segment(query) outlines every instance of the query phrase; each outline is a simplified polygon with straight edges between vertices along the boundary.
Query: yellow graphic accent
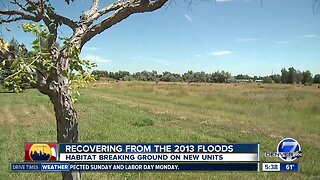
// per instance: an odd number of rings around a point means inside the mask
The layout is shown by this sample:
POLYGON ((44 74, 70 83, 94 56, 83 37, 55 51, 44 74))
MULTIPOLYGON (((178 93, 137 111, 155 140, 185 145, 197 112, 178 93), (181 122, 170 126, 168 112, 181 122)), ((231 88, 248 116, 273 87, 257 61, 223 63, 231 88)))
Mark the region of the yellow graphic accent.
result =
POLYGON ((30 156, 32 160, 49 160, 52 155, 52 152, 50 146, 47 144, 33 144, 30 148, 29 152, 29 156, 30 156))

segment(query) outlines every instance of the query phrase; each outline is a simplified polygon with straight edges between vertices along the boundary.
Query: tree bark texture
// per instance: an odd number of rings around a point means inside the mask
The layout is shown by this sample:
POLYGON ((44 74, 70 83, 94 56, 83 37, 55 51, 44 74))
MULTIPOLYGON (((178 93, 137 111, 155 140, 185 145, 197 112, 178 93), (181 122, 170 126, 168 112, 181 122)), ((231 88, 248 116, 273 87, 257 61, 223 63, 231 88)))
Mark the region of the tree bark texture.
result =
MULTIPOLYGON (((55 86, 55 93, 54 91, 50 98, 54 106, 57 128, 57 142, 60 143, 74 143, 78 142, 78 130, 77 113, 75 109, 74 105, 68 92, 68 89, 66 85, 62 83, 60 83, 55 86)), ((79 180, 80 178, 80 172, 76 171, 72 171, 74 172, 62 172, 62 176, 64 180, 79 180)))

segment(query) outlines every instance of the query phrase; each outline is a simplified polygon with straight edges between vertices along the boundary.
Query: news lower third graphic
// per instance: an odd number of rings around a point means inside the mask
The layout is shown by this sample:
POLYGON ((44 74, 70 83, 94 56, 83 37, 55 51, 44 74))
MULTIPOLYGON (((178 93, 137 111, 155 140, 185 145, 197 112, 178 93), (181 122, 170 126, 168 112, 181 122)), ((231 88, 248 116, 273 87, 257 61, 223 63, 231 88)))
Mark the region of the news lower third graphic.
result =
POLYGON ((278 157, 282 160, 286 162, 291 162, 296 160, 297 158, 302 157, 302 154, 301 147, 298 141, 292 138, 285 138, 280 141, 277 147, 277 152, 266 152, 265 155, 267 157, 278 157))
POLYGON ((156 144, 148 143, 123 143, 119 144, 115 143, 83 144, 85 143, 73 144, 30 143, 24 145, 25 155, 25 162, 10 163, 12 172, 51 172, 74 171, 255 171, 259 171, 259 152, 260 144, 256 143, 204 143, 200 144, 180 143, 171 144, 169 143, 160 143, 156 144))
POLYGON ((297 140, 296 140, 292 138, 286 138, 282 140, 281 140, 278 145, 277 149, 278 153, 284 153, 284 154, 285 155, 280 155, 280 157, 283 161, 290 162, 296 160, 297 158, 302 156, 301 147, 297 140), (289 153, 289 155, 285 154, 286 153, 289 153))
POLYGON ((298 141, 292 138, 286 138, 281 140, 278 144, 277 148, 277 152, 266 152, 265 155, 267 157, 278 157, 283 161, 285 161, 285 163, 273 162, 275 163, 262 163, 262 171, 267 172, 291 171, 299 171, 299 164, 297 163, 291 163, 297 159, 297 158, 302 157, 302 154, 301 147, 298 141))
POLYGON ((42 144, 38 143, 40 144, 25 144, 24 148, 25 152, 25 161, 56 161, 56 150, 57 144, 42 144))
POLYGON ((299 168, 298 163, 262 163, 262 171, 269 171, 273 172, 286 171, 298 171, 299 168))

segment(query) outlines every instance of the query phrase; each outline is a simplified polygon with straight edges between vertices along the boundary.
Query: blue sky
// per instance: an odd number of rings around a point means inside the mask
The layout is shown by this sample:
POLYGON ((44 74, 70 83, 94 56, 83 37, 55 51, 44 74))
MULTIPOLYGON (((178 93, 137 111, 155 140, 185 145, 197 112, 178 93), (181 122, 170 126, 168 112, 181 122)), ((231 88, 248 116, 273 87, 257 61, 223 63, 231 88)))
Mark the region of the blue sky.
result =
MULTIPOLYGON (((126 70, 133 72, 147 70, 155 70, 159 72, 167 71, 182 73, 190 70, 212 72, 219 70, 230 71, 232 75, 245 74, 262 76, 280 72, 281 68, 295 67, 300 70, 309 70, 314 74, 320 73, 320 11, 317 15, 313 13, 313 0, 263 0, 263 6, 259 0, 224 0, 208 1, 193 0, 200 3, 189 7, 184 1, 176 0, 177 4, 172 3, 168 8, 164 7, 154 12, 142 14, 135 14, 97 36, 84 46, 81 57, 98 63, 97 69, 113 71, 126 70)), ((68 7, 61 2, 54 1, 53 5, 62 14, 77 20, 81 12, 87 10, 91 1, 79 0, 68 7)), ((13 35, 21 42, 28 44, 33 40, 31 36, 26 35, 17 28, 18 23, 2 26, 2 36, 9 41, 13 35), (8 27, 12 32, 7 32, 4 27, 8 27)), ((60 35, 70 35, 71 31, 66 28, 61 28, 60 35)))

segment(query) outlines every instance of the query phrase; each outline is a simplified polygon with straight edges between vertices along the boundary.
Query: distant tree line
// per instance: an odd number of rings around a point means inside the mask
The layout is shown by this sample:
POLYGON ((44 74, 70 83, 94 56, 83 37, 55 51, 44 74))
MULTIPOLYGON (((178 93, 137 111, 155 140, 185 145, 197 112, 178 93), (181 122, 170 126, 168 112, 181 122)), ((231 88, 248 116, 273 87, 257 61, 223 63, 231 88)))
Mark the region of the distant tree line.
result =
POLYGON ((102 77, 116 79, 114 80, 133 81, 150 81, 157 82, 161 81, 166 82, 196 82, 219 83, 223 83, 228 81, 232 79, 232 77, 230 73, 223 71, 219 72, 219 71, 209 74, 202 71, 201 72, 197 72, 189 71, 183 74, 172 73, 167 71, 163 72, 162 74, 158 74, 157 71, 146 71, 138 72, 131 74, 127 71, 110 72, 101 70, 96 70, 91 73, 99 80, 102 77))
MULTIPOLYGON (((272 83, 295 84, 305 84, 320 83, 320 73, 313 76, 309 70, 303 71, 297 70, 292 67, 288 68, 289 69, 284 68, 281 70, 281 74, 275 74, 268 76, 261 77, 255 76, 251 77, 251 76, 245 74, 241 74, 234 76, 231 75, 231 73, 224 71, 218 71, 211 73, 207 73, 203 71, 199 72, 195 72, 191 70, 185 73, 181 74, 174 73, 166 71, 162 73, 158 73, 157 71, 144 71, 133 73, 132 74, 127 71, 110 72, 105 70, 94 70, 92 73, 98 81, 101 78, 107 78, 116 80, 129 81, 143 81, 160 82, 158 81, 167 82, 195 82, 218 83, 245 82, 255 82, 272 83)), ((18 41, 13 38, 10 42, 9 52, 16 56, 23 57, 30 57, 30 52, 28 52, 24 44, 20 44, 18 41)), ((9 76, 13 73, 10 67, 12 65, 7 63, 3 65, 0 69, 0 85, 11 91, 15 89, 14 84, 7 83, 3 80, 9 76)), ((30 88, 31 86, 27 79, 22 78, 20 83, 22 89, 30 88)))
POLYGON ((218 83, 243 82, 255 82, 272 83, 295 84, 305 84, 320 83, 320 73, 313 76, 309 70, 304 71, 296 70, 291 66, 288 70, 285 68, 281 69, 281 74, 276 74, 262 77, 245 75, 241 74, 234 76, 231 75, 231 73, 224 71, 218 71, 211 73, 207 73, 203 71, 199 72, 189 71, 185 73, 181 74, 174 73, 166 71, 162 73, 158 73, 157 71, 144 71, 133 73, 132 74, 127 71, 109 72, 105 70, 95 70, 91 73, 96 77, 97 81, 101 78, 107 78, 116 80, 129 81, 145 81, 160 82, 158 81, 167 82, 195 82, 218 83))

